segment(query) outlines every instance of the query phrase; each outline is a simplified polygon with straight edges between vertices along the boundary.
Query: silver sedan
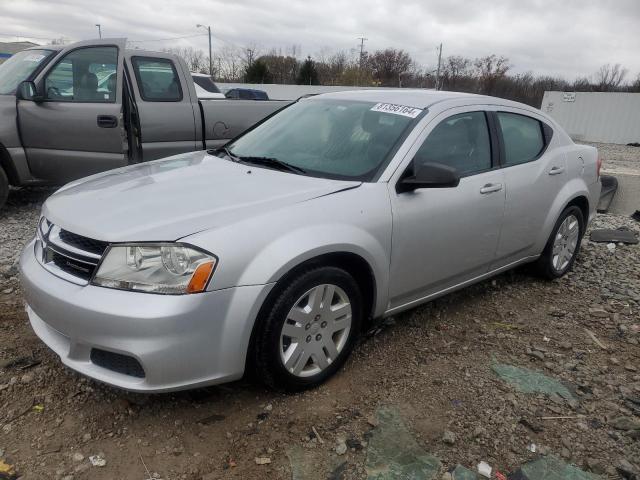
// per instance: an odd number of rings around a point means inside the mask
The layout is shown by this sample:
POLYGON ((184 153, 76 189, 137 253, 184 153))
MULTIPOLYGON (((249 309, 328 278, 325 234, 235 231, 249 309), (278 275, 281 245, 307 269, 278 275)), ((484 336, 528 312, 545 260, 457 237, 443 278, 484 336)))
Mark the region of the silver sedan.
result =
POLYGON ((353 348, 359 333, 373 319, 387 317, 529 261, 546 279, 562 276, 573 266, 585 228, 594 215, 600 191, 599 162, 595 148, 576 145, 554 121, 540 111, 521 104, 490 97, 454 93, 403 90, 338 92, 302 99, 259 124, 219 150, 185 154, 103 173, 64 186, 44 203, 36 238, 24 249, 20 263, 30 322, 38 336, 71 368, 96 379, 129 390, 146 392, 182 389, 236 380, 251 368, 270 387, 292 391, 316 386, 338 371, 353 348))

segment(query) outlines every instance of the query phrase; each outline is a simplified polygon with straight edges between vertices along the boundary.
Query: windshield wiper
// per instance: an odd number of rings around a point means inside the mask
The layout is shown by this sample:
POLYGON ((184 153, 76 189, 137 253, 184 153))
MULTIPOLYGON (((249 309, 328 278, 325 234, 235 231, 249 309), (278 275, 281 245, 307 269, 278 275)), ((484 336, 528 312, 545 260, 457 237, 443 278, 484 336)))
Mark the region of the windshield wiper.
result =
POLYGON ((306 174, 306 170, 301 168, 271 157, 247 156, 240 157, 236 157, 242 162, 274 168, 282 171, 286 171, 301 174, 306 174))
POLYGON ((240 158, 231 153, 231 152, 226 146, 222 146, 212 151, 215 153, 223 153, 227 156, 233 161, 236 162, 240 162, 240 158))

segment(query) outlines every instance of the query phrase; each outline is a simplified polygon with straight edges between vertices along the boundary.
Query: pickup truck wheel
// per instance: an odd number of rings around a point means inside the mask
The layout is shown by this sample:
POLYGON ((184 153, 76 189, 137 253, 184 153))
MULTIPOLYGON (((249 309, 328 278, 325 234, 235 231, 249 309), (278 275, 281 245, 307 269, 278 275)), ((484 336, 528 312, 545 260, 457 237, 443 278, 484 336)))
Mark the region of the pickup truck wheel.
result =
POLYGON ((255 354, 254 363, 257 375, 266 385, 277 390, 298 391, 319 385, 336 372, 344 362, 353 348, 360 329, 363 313, 363 301, 359 287, 351 275, 342 269, 334 267, 316 267, 303 272, 288 282, 277 296, 269 310, 259 322, 255 340, 255 354))
POLYGON ((8 179, 2 167, 0 167, 0 208, 3 207, 8 197, 9 190, 9 186, 8 179))
POLYGON ((541 276, 548 279, 554 279, 562 276, 571 269, 579 251, 582 238, 585 229, 583 216, 581 210, 575 206, 570 206, 565 209, 560 216, 555 225, 553 231, 541 256, 537 262, 537 269, 541 276))

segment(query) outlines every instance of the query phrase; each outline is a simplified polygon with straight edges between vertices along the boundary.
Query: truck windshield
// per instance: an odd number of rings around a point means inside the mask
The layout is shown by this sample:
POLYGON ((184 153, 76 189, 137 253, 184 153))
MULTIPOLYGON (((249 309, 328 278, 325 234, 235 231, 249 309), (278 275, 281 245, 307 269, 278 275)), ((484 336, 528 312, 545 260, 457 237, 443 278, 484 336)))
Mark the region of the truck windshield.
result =
POLYGON ((310 98, 296 103, 275 115, 227 146, 228 152, 237 159, 254 158, 275 159, 302 170, 309 175, 330 178, 369 181, 389 162, 391 153, 423 110, 417 108, 370 102, 316 98, 310 98))
POLYGON ((0 65, 0 94, 14 94, 19 83, 27 79, 54 51, 42 49, 43 50, 26 50, 19 52, 8 59, 7 61, 0 65))

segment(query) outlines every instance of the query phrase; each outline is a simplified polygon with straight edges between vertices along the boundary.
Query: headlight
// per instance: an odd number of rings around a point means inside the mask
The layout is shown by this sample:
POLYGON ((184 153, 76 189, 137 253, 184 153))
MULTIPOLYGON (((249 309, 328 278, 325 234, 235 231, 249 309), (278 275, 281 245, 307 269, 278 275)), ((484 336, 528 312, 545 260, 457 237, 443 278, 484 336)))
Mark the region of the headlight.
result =
POLYGON ((106 253, 92 282, 95 285, 112 288, 163 294, 185 294, 201 292, 205 290, 214 270, 217 260, 214 256, 188 246, 179 244, 139 244, 135 245, 115 245, 110 247, 106 253))

